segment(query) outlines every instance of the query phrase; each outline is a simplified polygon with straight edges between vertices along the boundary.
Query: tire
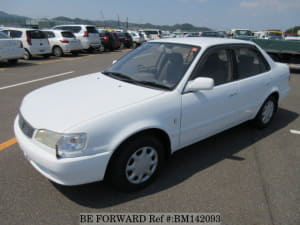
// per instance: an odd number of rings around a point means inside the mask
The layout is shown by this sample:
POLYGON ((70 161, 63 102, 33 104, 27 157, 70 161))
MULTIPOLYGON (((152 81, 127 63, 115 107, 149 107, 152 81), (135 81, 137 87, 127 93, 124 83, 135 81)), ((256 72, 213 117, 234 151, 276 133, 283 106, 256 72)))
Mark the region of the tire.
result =
POLYGON ((26 60, 30 60, 32 57, 32 56, 27 49, 26 51, 25 49, 24 56, 23 58, 26 60))
POLYGON ((63 56, 63 52, 61 48, 57 46, 55 47, 54 47, 52 51, 54 56, 58 57, 62 57, 63 56))
POLYGON ((18 60, 19 59, 11 59, 7 61, 9 62, 8 63, 13 65, 17 64, 18 60))
POLYGON ((113 157, 108 169, 108 176, 109 180, 114 187, 119 190, 129 192, 138 190, 143 188, 149 184, 155 179, 163 165, 164 159, 164 148, 162 143, 156 138, 152 136, 139 136, 139 137, 127 142, 120 147, 117 151, 115 156, 113 157))
POLYGON ((253 121, 256 127, 262 129, 267 127, 272 121, 276 113, 278 105, 277 100, 274 96, 270 96, 263 104, 253 121))

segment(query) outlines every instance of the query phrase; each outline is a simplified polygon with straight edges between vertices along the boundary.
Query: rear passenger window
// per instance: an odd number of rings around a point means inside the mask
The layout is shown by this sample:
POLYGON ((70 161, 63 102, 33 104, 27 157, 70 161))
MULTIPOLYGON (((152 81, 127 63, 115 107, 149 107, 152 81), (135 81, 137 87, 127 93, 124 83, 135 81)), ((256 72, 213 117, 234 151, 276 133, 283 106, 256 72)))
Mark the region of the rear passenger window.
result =
POLYGON ((193 73, 193 79, 197 78, 198 77, 208 77, 213 79, 216 86, 217 85, 223 84, 232 80, 232 75, 228 51, 224 49, 217 49, 219 50, 214 50, 206 55, 203 61, 200 65, 193 73))
POLYGON ((89 33, 98 33, 98 32, 95 27, 89 26, 87 27, 86 28, 89 33))
POLYGON ((79 33, 81 31, 81 27, 79 26, 60 26, 62 27, 57 27, 54 29, 62 30, 66 30, 70 31, 74 33, 79 33))
POLYGON ((43 39, 47 38, 45 34, 41 31, 37 30, 32 30, 34 31, 27 31, 28 36, 32 39, 43 39))
POLYGON ((68 38, 75 38, 75 37, 72 32, 63 32, 61 33, 63 37, 68 38))
POLYGON ((10 33, 10 37, 15 38, 20 38, 22 36, 22 32, 21 31, 11 30, 10 33))
POLYGON ((269 70, 269 66, 266 61, 260 53, 256 50, 252 48, 249 48, 245 47, 243 48, 238 48, 234 50, 237 64, 237 70, 239 79, 247 78, 247 77, 262 73, 263 73, 269 70))

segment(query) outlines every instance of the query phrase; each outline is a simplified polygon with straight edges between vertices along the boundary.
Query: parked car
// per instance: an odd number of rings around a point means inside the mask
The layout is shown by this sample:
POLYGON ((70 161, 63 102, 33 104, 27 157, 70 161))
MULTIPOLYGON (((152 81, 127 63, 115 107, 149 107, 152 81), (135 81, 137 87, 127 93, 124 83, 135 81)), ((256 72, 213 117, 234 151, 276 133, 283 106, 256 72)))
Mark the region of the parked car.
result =
POLYGON ((147 36, 148 39, 153 40, 161 38, 161 34, 162 34, 161 30, 157 29, 142 29, 144 30, 140 30, 140 32, 144 32, 147 36))
POLYGON ((120 39, 121 44, 121 48, 125 47, 127 48, 131 48, 133 46, 133 42, 132 38, 128 32, 118 32, 115 34, 117 34, 119 41, 120 39))
POLYGON ((32 58, 33 55, 40 55, 44 57, 44 58, 48 58, 51 54, 51 50, 50 47, 49 42, 45 34, 41 31, 36 29, 24 28, 15 28, 3 27, 2 30, 5 33, 13 39, 21 41, 25 50, 24 53, 24 59, 28 60, 32 58))
POLYGON ((128 33, 129 33, 131 37, 133 42, 133 46, 135 47, 139 46, 145 42, 145 40, 143 36, 136 31, 128 31, 128 33))
POLYGON ((80 41, 83 49, 86 50, 90 51, 99 50, 101 49, 101 39, 99 36, 99 34, 95 26, 93 25, 59 25, 52 28, 54 29, 63 30, 67 30, 73 32, 73 33, 80 41))
POLYGON ((290 71, 287 65, 274 62, 266 52, 253 43, 234 39, 212 38, 172 38, 151 41, 130 52, 104 71, 63 81, 40 88, 28 94, 23 100, 14 124, 15 133, 19 144, 27 159, 38 171, 51 180, 62 185, 76 185, 106 179, 118 188, 131 191, 145 187, 157 176, 166 159, 178 150, 251 119, 258 128, 265 128, 273 121, 279 103, 289 92, 290 71))
POLYGON ((117 32, 112 32, 112 36, 113 35, 115 39, 116 49, 120 49, 121 47, 121 42, 117 34, 117 32))
POLYGON ((113 33, 108 31, 101 31, 100 33, 99 31, 100 38, 101 36, 101 41, 104 48, 104 50, 108 50, 112 51, 118 48, 119 46, 118 41, 113 33))
POLYGON ((14 64, 18 62, 18 59, 23 58, 24 54, 24 49, 21 41, 11 39, 11 38, 4 33, 0 31, 0 61, 7 61, 12 64, 14 64))
POLYGON ((44 34, 45 33, 48 38, 52 52, 52 54, 58 57, 62 56, 66 53, 70 53, 74 55, 78 55, 78 53, 82 50, 82 46, 81 45, 80 40, 77 39, 71 31, 61 30, 43 30, 44 34))

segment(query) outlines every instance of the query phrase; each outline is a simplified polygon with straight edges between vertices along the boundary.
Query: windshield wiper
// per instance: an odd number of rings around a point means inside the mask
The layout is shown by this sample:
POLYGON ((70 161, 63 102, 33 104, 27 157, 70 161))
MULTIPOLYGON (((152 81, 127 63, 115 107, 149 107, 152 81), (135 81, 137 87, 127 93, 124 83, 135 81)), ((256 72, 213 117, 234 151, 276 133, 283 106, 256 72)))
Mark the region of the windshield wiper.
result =
POLYGON ((102 73, 109 76, 113 76, 113 77, 121 80, 124 81, 132 83, 135 83, 138 82, 134 79, 124 74, 116 72, 104 71, 102 73))
POLYGON ((156 82, 148 81, 136 81, 139 83, 145 85, 159 88, 168 90, 172 90, 172 88, 162 84, 156 82))

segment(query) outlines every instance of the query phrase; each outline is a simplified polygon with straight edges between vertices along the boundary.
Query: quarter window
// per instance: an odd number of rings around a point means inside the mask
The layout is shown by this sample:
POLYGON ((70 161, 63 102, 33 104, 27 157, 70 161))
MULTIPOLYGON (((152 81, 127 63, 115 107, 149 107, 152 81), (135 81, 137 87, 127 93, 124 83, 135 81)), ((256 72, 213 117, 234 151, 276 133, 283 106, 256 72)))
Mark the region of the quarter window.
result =
POLYGON ((235 54, 235 57, 237 65, 237 71, 239 79, 247 78, 248 77, 265 72, 269 70, 269 67, 267 63, 263 58, 260 53, 256 51, 257 50, 250 48, 244 47, 242 48, 238 48, 234 50, 235 54))
POLYGON ((205 57, 204 55, 204 59, 197 69, 193 72, 193 79, 199 77, 208 77, 213 79, 216 86, 217 85, 223 84, 232 80, 232 76, 230 62, 229 58, 230 59, 228 51, 224 49, 219 49, 209 52, 205 57))

